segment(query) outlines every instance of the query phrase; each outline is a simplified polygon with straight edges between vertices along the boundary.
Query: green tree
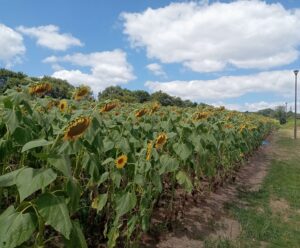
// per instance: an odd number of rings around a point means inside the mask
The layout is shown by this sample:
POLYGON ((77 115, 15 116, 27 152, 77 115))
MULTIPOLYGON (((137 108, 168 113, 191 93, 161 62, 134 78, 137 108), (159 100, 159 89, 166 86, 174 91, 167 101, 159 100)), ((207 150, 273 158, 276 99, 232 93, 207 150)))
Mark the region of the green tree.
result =
POLYGON ((25 85, 31 82, 28 80, 27 75, 23 73, 19 72, 14 72, 3 68, 1 69, 0 70, 0 94, 2 94, 8 89, 16 87, 21 85, 25 85))
POLYGON ((147 91, 141 90, 137 90, 132 92, 134 97, 136 98, 137 102, 142 103, 149 101, 150 101, 151 98, 149 93, 147 91))
POLYGON ((156 101, 157 101, 163 106, 174 106, 175 104, 175 102, 172 96, 168 95, 168 94, 161 91, 157 91, 159 92, 154 92, 151 96, 151 100, 156 101))
POLYGON ((123 89, 119 86, 111 86, 109 87, 108 87, 104 90, 103 91, 98 93, 98 100, 117 99, 124 102, 137 102, 137 100, 134 95, 131 91, 127 89, 123 89))
POLYGON ((74 89, 74 87, 65 80, 55 78, 47 76, 44 76, 41 80, 40 82, 47 82, 51 84, 52 86, 52 90, 46 95, 48 95, 54 98, 63 98, 70 99, 72 96, 72 92, 74 89))
POLYGON ((287 118, 285 110, 285 107, 283 106, 279 106, 275 108, 275 110, 274 117, 279 120, 280 124, 284 124, 288 121, 287 120, 286 118, 287 118))

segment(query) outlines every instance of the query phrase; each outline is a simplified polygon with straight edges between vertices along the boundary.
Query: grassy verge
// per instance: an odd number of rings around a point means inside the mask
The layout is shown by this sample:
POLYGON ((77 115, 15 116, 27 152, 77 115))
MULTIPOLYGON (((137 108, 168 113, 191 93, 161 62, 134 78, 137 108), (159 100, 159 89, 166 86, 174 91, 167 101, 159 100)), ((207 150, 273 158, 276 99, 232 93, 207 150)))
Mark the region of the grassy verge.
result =
POLYGON ((292 133, 291 124, 289 123, 279 130, 277 139, 276 139, 272 153, 270 167, 267 175, 260 190, 256 192, 251 192, 243 190, 240 191, 238 202, 228 204, 226 207, 229 215, 240 223, 242 231, 238 239, 234 240, 207 240, 205 244, 207 248, 212 247, 222 248, 237 247, 300 247, 300 151, 300 135, 298 140, 292 140, 292 133))

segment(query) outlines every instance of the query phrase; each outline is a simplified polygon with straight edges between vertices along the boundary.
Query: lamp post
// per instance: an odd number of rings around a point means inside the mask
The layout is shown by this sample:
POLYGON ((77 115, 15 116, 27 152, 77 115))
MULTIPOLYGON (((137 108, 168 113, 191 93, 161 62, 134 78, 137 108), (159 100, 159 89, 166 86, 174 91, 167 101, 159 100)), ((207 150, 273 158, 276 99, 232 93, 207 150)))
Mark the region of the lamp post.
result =
POLYGON ((297 75, 299 71, 300 70, 294 70, 295 78, 295 109, 294 124, 294 139, 298 138, 297 137, 297 75))
POLYGON ((286 101, 285 103, 285 120, 287 123, 287 107, 288 103, 286 101))

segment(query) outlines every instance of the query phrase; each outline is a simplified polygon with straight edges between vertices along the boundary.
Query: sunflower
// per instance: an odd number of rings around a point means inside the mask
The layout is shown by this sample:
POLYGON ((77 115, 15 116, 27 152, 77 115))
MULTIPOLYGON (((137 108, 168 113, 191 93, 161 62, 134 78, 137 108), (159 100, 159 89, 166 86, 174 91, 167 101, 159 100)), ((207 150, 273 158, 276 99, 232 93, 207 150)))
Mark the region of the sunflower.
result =
POLYGON ((225 107, 223 106, 219 106, 221 107, 214 109, 217 111, 224 111, 225 109, 225 107))
POLYGON ((34 94, 38 95, 41 95, 51 91, 52 87, 49 83, 38 83, 40 84, 31 85, 29 88, 29 92, 32 96, 34 94))
POLYGON ((61 100, 60 100, 59 104, 59 108, 61 112, 65 112, 68 108, 68 104, 67 100, 63 99, 61 100))
POLYGON ((89 126, 90 122, 91 121, 89 117, 80 117, 78 118, 72 122, 70 124, 65 131, 64 140, 74 140, 80 137, 89 126))
POLYGON ((153 143, 151 140, 150 142, 148 142, 147 146, 146 159, 148 162, 151 158, 152 152, 153 143))
POLYGON ((224 128, 225 127, 227 129, 232 129, 233 127, 233 125, 231 124, 225 124, 224 128))
POLYGON ((157 149, 161 149, 163 147, 167 140, 167 135, 165 133, 161 133, 161 135, 160 133, 156 140, 155 147, 157 149))
POLYGON ((50 110, 54 107, 57 106, 58 106, 59 102, 55 100, 50 100, 47 104, 47 109, 50 110))
POLYGON ((157 111, 158 111, 159 107, 160 109, 160 105, 157 101, 151 108, 150 113, 152 114, 157 111))
POLYGON ((82 100, 85 97, 90 94, 90 88, 86 86, 82 86, 78 88, 75 92, 73 96, 74 99, 78 101, 82 100))
POLYGON ((115 164, 118 169, 122 169, 125 165, 127 163, 127 159, 128 159, 126 155, 122 155, 120 156, 115 160, 115 164))
POLYGON ((207 119, 210 115, 210 113, 205 111, 206 112, 201 112, 195 113, 193 119, 196 120, 207 119))
POLYGON ((144 107, 143 109, 138 110, 135 114, 136 117, 141 117, 147 113, 147 111, 144 107))
POLYGON ((108 112, 117 107, 117 103, 106 103, 100 110, 101 113, 106 112, 108 112))
POLYGON ((246 125, 245 124, 241 124, 239 128, 240 130, 241 133, 246 127, 246 125))

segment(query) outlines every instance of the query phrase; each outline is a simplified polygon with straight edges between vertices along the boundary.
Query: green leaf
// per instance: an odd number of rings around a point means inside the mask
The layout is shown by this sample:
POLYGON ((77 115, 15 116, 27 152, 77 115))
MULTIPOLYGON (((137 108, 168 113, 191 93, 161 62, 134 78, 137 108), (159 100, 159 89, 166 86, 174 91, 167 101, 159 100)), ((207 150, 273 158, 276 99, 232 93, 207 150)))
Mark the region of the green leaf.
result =
POLYGON ((137 201, 136 196, 134 192, 127 192, 117 198, 116 203, 116 212, 119 217, 120 217, 130 211, 135 207, 137 201))
POLYGON ((163 188, 161 180, 161 178, 158 172, 154 172, 151 177, 152 180, 151 180, 153 184, 157 191, 161 193, 163 188))
POLYGON ((15 179, 16 179, 16 175, 22 170, 25 168, 21 168, 21 169, 16 170, 0 176, 0 187, 8 187, 13 185, 16 184, 15 179))
POLYGON ((49 193, 45 193, 38 198, 36 203, 37 205, 38 211, 43 218, 46 222, 46 224, 51 225, 54 229, 62 234, 65 238, 69 239, 72 228, 72 224, 70 219, 68 210, 65 201, 63 197, 59 197, 53 194, 49 193))
POLYGON ((35 230, 37 223, 36 217, 30 213, 26 213, 24 214, 16 211, 13 206, 8 207, 0 216, 0 248, 13 248, 20 245, 29 239, 35 230))
POLYGON ((176 178, 179 184, 184 187, 187 192, 191 193, 193 189, 193 187, 192 183, 190 179, 185 172, 181 171, 179 171, 176 176, 176 178))
POLYGON ((108 198, 108 194, 106 192, 105 194, 101 194, 99 195, 93 200, 92 204, 92 208, 97 209, 97 213, 99 213, 103 208, 106 204, 108 198))
POLYGON ((6 124, 7 122, 7 126, 10 132, 10 133, 14 133, 15 129, 18 127, 19 123, 19 119, 16 111, 14 110, 8 110, 4 115, 4 119, 6 124))
POLYGON ((114 159, 112 158, 107 158, 106 161, 105 159, 103 163, 102 161, 102 165, 104 165, 114 162, 114 159))
POLYGON ((72 229, 70 237, 70 240, 66 240, 65 238, 65 242, 66 248, 75 248, 73 247, 80 248, 86 248, 88 247, 83 233, 80 226, 78 222, 72 221, 72 229))
POLYGON ((108 240, 107 244, 108 248, 114 248, 116 246, 116 242, 119 236, 119 231, 118 227, 113 226, 110 230, 107 236, 108 236, 108 240))
POLYGON ((19 145, 23 145, 27 142, 32 139, 31 135, 31 131, 27 129, 21 127, 17 127, 14 132, 13 135, 13 136, 15 140, 19 145))
POLYGON ((19 172, 16 176, 16 177, 15 181, 20 195, 20 200, 21 202, 27 197, 36 191, 44 188, 47 186, 56 179, 57 175, 58 174, 54 173, 52 169, 41 169, 25 168, 19 172))
POLYGON ((148 231, 148 230, 150 226, 150 214, 151 213, 147 212, 142 216, 142 229, 144 232, 148 231))
POLYGON ((60 156, 50 157, 49 157, 47 161, 48 161, 50 165, 51 165, 61 172, 62 172, 64 176, 69 177, 73 176, 72 175, 71 168, 71 163, 70 159, 68 155, 58 155, 60 156))
POLYGON ((114 148, 114 142, 113 142, 107 137, 105 137, 103 141, 103 146, 104 152, 106 152, 114 148))
POLYGON ((173 146, 173 148, 176 154, 184 161, 192 154, 192 150, 187 144, 183 143, 175 143, 173 146))
POLYGON ((71 213, 72 213, 76 212, 79 207, 80 198, 81 194, 81 189, 80 185, 76 179, 74 178, 70 178, 67 183, 66 187, 66 191, 69 197, 68 206, 71 213))
POLYGON ((115 186, 118 188, 120 187, 120 185, 122 177, 119 171, 116 171, 111 173, 111 178, 115 186))
POLYGON ((136 229, 137 225, 137 224, 139 217, 138 215, 134 215, 128 220, 127 225, 127 233, 128 237, 130 237, 135 229, 136 229))
POLYGON ((34 140, 29 142, 24 145, 21 151, 21 152, 25 152, 26 151, 37 147, 46 146, 54 143, 54 141, 48 141, 44 139, 37 139, 39 140, 34 140))
POLYGON ((176 171, 178 169, 179 165, 179 161, 177 159, 173 158, 168 155, 162 155, 160 158, 160 163, 161 165, 159 169, 159 174, 161 175, 165 173, 172 172, 176 171))
POLYGON ((99 186, 106 181, 109 177, 109 172, 104 172, 101 176, 98 182, 97 181, 98 186, 99 186))
POLYGON ((134 183, 135 183, 141 186, 142 187, 143 187, 145 183, 144 176, 139 174, 136 174, 134 177, 134 183))
POLYGON ((120 149, 122 152, 126 154, 130 152, 131 151, 128 141, 125 137, 122 137, 119 142, 116 143, 116 147, 120 149))

